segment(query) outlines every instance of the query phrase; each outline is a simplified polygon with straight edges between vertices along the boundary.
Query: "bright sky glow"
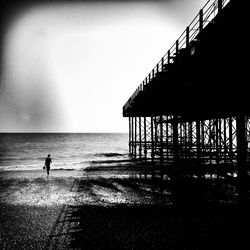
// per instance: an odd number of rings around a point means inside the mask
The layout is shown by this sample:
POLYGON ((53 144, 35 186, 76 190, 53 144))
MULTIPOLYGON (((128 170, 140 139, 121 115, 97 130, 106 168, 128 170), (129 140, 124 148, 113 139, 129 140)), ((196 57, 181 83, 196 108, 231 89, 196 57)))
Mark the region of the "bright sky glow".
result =
POLYGON ((18 132, 127 132, 127 119, 122 117, 122 107, 136 88, 179 36, 205 1, 194 1, 197 5, 187 5, 187 1, 181 1, 174 3, 157 3, 149 2, 133 4, 132 3, 76 4, 46 5, 32 8, 16 18, 6 35, 4 47, 4 73, 1 78, 2 83, 0 94, 0 131, 18 132), (175 4, 180 2, 184 5, 175 4))

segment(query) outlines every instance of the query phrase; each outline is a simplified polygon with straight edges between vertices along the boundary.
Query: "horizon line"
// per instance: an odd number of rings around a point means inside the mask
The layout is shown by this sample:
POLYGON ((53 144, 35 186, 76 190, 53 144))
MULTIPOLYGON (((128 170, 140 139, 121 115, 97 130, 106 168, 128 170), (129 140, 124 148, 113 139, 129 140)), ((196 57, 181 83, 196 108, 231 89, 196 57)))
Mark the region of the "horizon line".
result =
POLYGON ((14 132, 8 131, 0 131, 0 134, 8 134, 12 133, 12 134, 16 133, 23 134, 27 133, 28 134, 44 134, 42 133, 51 134, 65 133, 80 134, 128 134, 128 132, 45 132, 39 131, 41 132, 33 131, 12 131, 14 132))

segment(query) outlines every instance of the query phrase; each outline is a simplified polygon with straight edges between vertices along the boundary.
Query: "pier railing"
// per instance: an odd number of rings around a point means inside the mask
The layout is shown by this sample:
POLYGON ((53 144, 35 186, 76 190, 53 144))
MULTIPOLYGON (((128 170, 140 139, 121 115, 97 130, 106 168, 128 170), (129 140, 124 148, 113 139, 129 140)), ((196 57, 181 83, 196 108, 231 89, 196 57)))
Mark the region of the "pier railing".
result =
POLYGON ((208 1, 195 17, 190 24, 179 37, 169 50, 167 52, 156 65, 143 81, 138 87, 126 103, 123 108, 124 111, 127 110, 133 101, 140 92, 144 91, 146 86, 155 78, 157 74, 164 71, 167 65, 174 63, 176 56, 181 49, 188 49, 196 39, 197 35, 210 23, 212 22, 217 15, 231 0, 208 0, 208 1))

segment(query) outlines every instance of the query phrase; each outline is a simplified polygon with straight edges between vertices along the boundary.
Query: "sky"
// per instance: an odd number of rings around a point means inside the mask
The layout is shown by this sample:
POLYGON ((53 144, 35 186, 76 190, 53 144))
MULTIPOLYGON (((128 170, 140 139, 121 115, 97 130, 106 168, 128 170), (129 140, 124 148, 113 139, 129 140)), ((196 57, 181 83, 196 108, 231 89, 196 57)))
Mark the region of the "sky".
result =
POLYGON ((128 120, 122 116, 122 107, 137 87, 185 29, 207 1, 203 0, 174 0, 144 1, 114 1, 70 2, 66 1, 50 3, 41 3, 31 4, 20 9, 7 23, 2 41, 2 60, 0 80, 0 132, 128 132, 128 120))

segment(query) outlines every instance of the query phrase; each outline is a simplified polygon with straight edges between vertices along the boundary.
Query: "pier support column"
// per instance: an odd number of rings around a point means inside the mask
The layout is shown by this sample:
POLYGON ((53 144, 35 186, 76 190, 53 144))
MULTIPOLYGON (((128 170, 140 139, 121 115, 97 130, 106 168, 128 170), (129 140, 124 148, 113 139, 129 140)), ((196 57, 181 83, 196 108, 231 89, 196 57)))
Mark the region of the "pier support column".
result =
POLYGON ((174 116, 173 119, 173 153, 174 159, 175 171, 178 171, 177 167, 178 168, 179 168, 178 163, 179 158, 178 145, 178 125, 177 116, 174 116))
POLYGON ((214 125, 214 121, 210 119, 208 123, 209 131, 209 156, 210 164, 212 163, 213 159, 213 152, 214 146, 215 136, 214 125))
POLYGON ((129 153, 131 156, 131 117, 129 117, 129 153))
POLYGON ((223 142, 224 148, 223 146, 224 160, 225 165, 227 162, 227 155, 228 151, 227 142, 227 128, 226 126, 227 120, 225 117, 223 120, 223 136, 224 144, 223 142))
POLYGON ((232 162, 233 162, 233 130, 232 117, 230 117, 229 120, 229 126, 228 124, 229 128, 229 161, 232 162))
POLYGON ((189 150, 191 151, 193 148, 193 127, 192 122, 189 122, 188 126, 189 128, 188 127, 189 132, 188 136, 189 144, 189 150))
POLYGON ((245 205, 247 201, 247 175, 246 156, 247 150, 246 129, 246 125, 245 116, 241 114, 236 117, 236 129, 237 141, 237 150, 238 180, 238 196, 239 200, 238 200, 241 205, 245 205))
POLYGON ((163 153, 163 119, 161 114, 160 119, 160 165, 161 177, 163 180, 163 161, 164 159, 163 156, 164 158, 163 153))
POLYGON ((146 117, 144 117, 144 153, 145 161, 147 161, 147 124, 146 117))
POLYGON ((187 149, 187 122, 185 122, 184 125, 184 141, 183 139, 184 143, 184 158, 187 159, 188 158, 187 149))
POLYGON ((131 155, 133 159, 133 142, 134 132, 133 119, 135 118, 131 117, 131 155))
POLYGON ((141 153, 142 149, 142 145, 141 140, 142 140, 141 133, 141 117, 139 117, 139 157, 141 160, 142 154, 141 153))
POLYGON ((205 134, 204 125, 204 121, 201 121, 201 125, 200 123, 201 129, 201 154, 204 158, 205 147, 204 149, 205 143, 205 134))
POLYGON ((172 125, 173 145, 173 156, 174 162, 172 180, 172 184, 173 190, 172 188, 173 199, 176 206, 179 208, 182 195, 181 196, 182 191, 181 174, 181 167, 179 161, 178 142, 178 124, 177 117, 175 114, 173 117, 172 125))
POLYGON ((200 121, 197 120, 196 123, 196 138, 197 154, 197 171, 198 177, 201 177, 201 145, 200 140, 201 142, 200 127, 200 121))
POLYGON ((137 117, 135 117, 135 129, 134 144, 134 156, 136 159, 137 155, 137 117))
MULTIPOLYGON (((219 162, 219 158, 220 160, 219 155, 220 157, 219 152, 219 126, 218 119, 215 119, 215 139, 216 155, 216 162, 217 168, 218 170, 219 162)), ((218 176, 218 173, 217 174, 218 176)))
POLYGON ((151 159, 153 164, 154 162, 154 156, 155 152, 154 151, 154 126, 153 117, 151 117, 151 159))
POLYGON ((168 118, 170 117, 166 116, 166 141, 165 139, 166 147, 165 146, 166 154, 166 160, 169 161, 169 149, 170 151, 169 146, 169 127, 168 118))

